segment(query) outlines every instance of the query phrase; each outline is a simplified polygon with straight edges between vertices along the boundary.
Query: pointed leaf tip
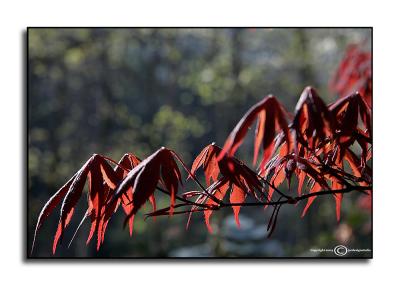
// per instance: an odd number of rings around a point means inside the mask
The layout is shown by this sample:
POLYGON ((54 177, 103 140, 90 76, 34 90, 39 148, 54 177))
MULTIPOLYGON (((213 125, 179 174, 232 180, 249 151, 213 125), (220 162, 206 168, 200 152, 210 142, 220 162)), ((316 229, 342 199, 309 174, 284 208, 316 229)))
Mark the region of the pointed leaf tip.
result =
MULTIPOLYGON (((303 218, 307 212, 309 208, 313 202, 316 198, 316 196, 313 196, 308 198, 307 203, 305 207, 301 216, 301 218, 303 218)), ((317 183, 316 182, 312 188, 311 187, 310 194, 318 192, 321 190, 321 186, 317 183)))
MULTIPOLYGON (((240 204, 244 202, 246 197, 246 193, 239 187, 235 185, 233 185, 230 197, 230 202, 233 204, 240 204)), ((232 206, 232 207, 234 214, 235 221, 238 227, 239 229, 240 227, 240 225, 239 214, 241 206, 232 206)))
POLYGON ((336 217, 338 223, 340 221, 341 211, 341 203, 343 196, 343 194, 337 193, 339 194, 335 194, 336 210, 336 217))

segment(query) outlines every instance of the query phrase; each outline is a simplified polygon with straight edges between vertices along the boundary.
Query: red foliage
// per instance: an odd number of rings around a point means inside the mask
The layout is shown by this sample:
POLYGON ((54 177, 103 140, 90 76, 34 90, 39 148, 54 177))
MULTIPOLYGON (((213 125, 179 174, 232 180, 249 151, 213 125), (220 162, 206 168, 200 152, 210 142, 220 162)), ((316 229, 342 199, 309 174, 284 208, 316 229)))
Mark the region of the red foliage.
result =
POLYGON ((233 156, 242 143, 249 128, 256 119, 258 119, 255 134, 254 151, 253 164, 256 163, 261 143, 263 144, 263 158, 261 164, 262 168, 270 158, 270 157, 273 152, 274 144, 273 144, 276 133, 282 131, 284 140, 286 140, 286 146, 290 146, 290 140, 288 124, 287 123, 284 109, 274 96, 270 95, 251 107, 238 123, 229 136, 225 143, 223 150, 217 159, 221 159, 226 154, 229 156, 233 156))
MULTIPOLYGON (((270 236, 275 228, 279 211, 284 204, 294 205, 303 200, 307 200, 301 216, 305 215, 317 196, 331 195, 336 203, 336 216, 339 221, 342 200, 345 193, 352 192, 365 193, 369 199, 372 193, 372 171, 367 163, 372 158, 371 91, 370 54, 361 51, 353 45, 348 51, 332 82, 332 86, 342 97, 330 105, 325 104, 313 87, 306 87, 301 95, 293 116, 289 115, 276 98, 270 95, 251 107, 229 135, 222 149, 213 143, 205 147, 195 159, 190 170, 175 152, 163 147, 142 161, 132 154, 125 154, 118 163, 101 155, 94 154, 70 180, 53 195, 43 208, 39 216, 35 232, 35 236, 45 220, 62 201, 61 211, 53 246, 54 252, 72 218, 76 205, 81 197, 88 177, 87 211, 78 228, 86 218, 90 218, 91 226, 87 242, 97 233, 97 250, 104 241, 104 236, 108 222, 121 205, 126 216, 125 221, 132 236, 134 217, 147 200, 153 205, 153 211, 148 216, 174 215, 189 213, 188 227, 192 213, 203 212, 207 228, 211 232, 210 218, 213 212, 225 207, 232 207, 238 227, 240 208, 244 206, 274 206, 268 225, 270 236), (233 155, 242 144, 249 129, 256 121, 253 164, 257 163, 258 154, 262 143, 263 156, 255 172, 233 155), (188 178, 197 184, 198 190, 179 193, 179 188, 185 190, 178 164, 188 173, 188 178), (170 196, 169 208, 156 209, 156 193, 170 196), (202 185, 196 175, 202 168, 207 186, 202 185), (291 186, 293 176, 297 182, 297 192, 292 192, 291 186), (284 192, 280 187, 286 179, 290 190, 284 192), (356 153, 355 144, 359 147, 361 153, 356 153)), ((364 208, 368 208, 370 200, 364 199, 359 202, 364 208)))
POLYGON ((354 92, 358 91, 367 103, 369 107, 372 107, 372 71, 371 67, 372 63, 372 56, 370 52, 364 51, 357 45, 350 45, 347 50, 345 55, 330 83, 331 90, 338 93, 340 97, 344 97, 354 92))

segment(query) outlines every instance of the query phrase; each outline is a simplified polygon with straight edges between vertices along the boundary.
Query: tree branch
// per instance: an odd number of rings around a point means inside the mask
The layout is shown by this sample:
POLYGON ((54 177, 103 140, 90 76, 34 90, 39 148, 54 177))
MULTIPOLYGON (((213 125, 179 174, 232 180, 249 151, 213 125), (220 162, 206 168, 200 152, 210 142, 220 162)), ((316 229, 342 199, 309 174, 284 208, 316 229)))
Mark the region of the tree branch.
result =
MULTIPOLYGON (((281 200, 282 196, 279 200, 275 201, 261 202, 225 203, 218 205, 213 205, 198 203, 193 202, 177 196, 176 199, 182 201, 187 202, 187 206, 190 205, 195 205, 204 208, 203 210, 208 209, 216 210, 227 207, 238 206, 244 207, 259 206, 268 206, 266 205, 278 206, 286 204, 295 204, 300 201, 310 198, 310 197, 319 196, 348 193, 354 191, 359 191, 363 193, 363 194, 370 195, 364 191, 372 190, 372 185, 370 186, 352 186, 341 189, 333 190, 324 190, 317 192, 295 197, 291 197, 281 200)), ((162 210, 166 213, 159 213, 155 216, 169 215, 169 207, 162 210)), ((189 213, 195 211, 200 211, 197 209, 195 210, 190 210, 179 212, 174 212, 174 214, 189 213)), ((148 216, 152 216, 155 212, 145 214, 148 216)), ((186 205, 184 204, 180 204, 179 207, 186 205)))

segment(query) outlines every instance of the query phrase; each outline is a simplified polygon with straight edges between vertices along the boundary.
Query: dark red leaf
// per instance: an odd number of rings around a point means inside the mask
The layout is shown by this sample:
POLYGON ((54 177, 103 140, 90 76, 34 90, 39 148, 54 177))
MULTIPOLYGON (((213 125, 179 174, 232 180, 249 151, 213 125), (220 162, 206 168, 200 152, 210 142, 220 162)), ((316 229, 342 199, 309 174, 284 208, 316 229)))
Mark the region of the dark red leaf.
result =
MULTIPOLYGON (((205 177, 207 186, 209 186, 213 180, 213 182, 218 181, 218 176, 220 172, 217 157, 221 150, 221 149, 213 143, 204 148, 196 158, 192 164, 191 173, 195 174, 198 169, 202 166, 204 170, 205 177)), ((191 176, 189 175, 188 179, 191 176)))
POLYGON ((81 196, 86 180, 89 170, 90 165, 93 160, 94 156, 87 161, 77 173, 76 176, 64 198, 61 208, 59 224, 54 241, 53 246, 53 253, 55 252, 58 242, 62 237, 63 232, 65 228, 69 223, 74 211, 74 209, 78 201, 81 196))
POLYGON ((51 213, 60 203, 62 199, 68 191, 73 181, 75 180, 76 174, 70 178, 68 182, 64 185, 50 198, 42 209, 39 215, 35 230, 32 246, 31 250, 31 254, 33 251, 35 242, 38 231, 44 222, 51 213))
POLYGON ((298 174, 299 172, 298 179, 298 187, 297 192, 299 197, 302 193, 302 187, 304 183, 305 177, 306 179, 306 173, 304 172, 300 172, 299 170, 298 174))
POLYGON ((295 115, 292 126, 296 133, 296 138, 300 143, 308 148, 314 149, 318 145, 322 143, 327 139, 332 137, 332 131, 334 126, 329 109, 327 107, 323 101, 318 95, 315 89, 311 87, 306 87, 302 93, 300 98, 296 106, 295 115))
POLYGON ((88 204, 88 208, 87 212, 92 221, 91 228, 88 239, 87 238, 87 243, 89 243, 93 234, 97 231, 100 222, 101 214, 101 210, 104 203, 103 181, 102 177, 102 173, 100 169, 100 165, 96 165, 91 168, 88 174, 89 187, 89 191, 88 196, 89 197, 88 204))
MULTIPOLYGON (((313 196, 308 198, 306 205, 301 216, 302 217, 304 217, 307 211, 313 202, 316 198, 316 196, 313 196)), ((316 182, 312 188, 311 187, 310 193, 312 194, 320 191, 321 190, 321 186, 317 183, 316 182)))
POLYGON ((372 60, 371 53, 367 51, 363 51, 359 45, 350 45, 347 50, 346 53, 330 83, 331 90, 338 93, 340 97, 344 97, 358 90, 369 106, 371 106, 372 100, 372 60))
MULTIPOLYGON (((200 153, 195 159, 192 165, 191 172, 192 174, 196 174, 195 173, 200 167, 202 164, 204 167, 204 162, 208 151, 212 145, 207 145, 200 153)), ((188 175, 188 180, 190 177, 190 175, 188 175)))
MULTIPOLYGON (((231 189, 230 199, 230 203, 235 204, 235 203, 239 203, 240 204, 244 202, 246 197, 246 193, 239 187, 235 185, 233 185, 231 189)), ((241 206, 232 206, 236 223, 238 227, 240 227, 239 214, 241 206)))
POLYGON ((112 202, 118 199, 124 194, 133 186, 133 199, 132 197, 133 208, 126 218, 126 223, 130 219, 153 194, 161 177, 164 185, 169 193, 171 198, 170 202, 171 210, 171 215, 173 211, 173 207, 178 186, 178 183, 181 182, 181 177, 179 169, 174 159, 174 156, 171 151, 163 147, 161 148, 144 160, 129 172, 125 178, 120 184, 115 192, 112 202))
MULTIPOLYGON (((226 184, 227 185, 229 186, 228 180, 225 178, 223 178, 215 182, 206 189, 207 192, 213 194, 217 189, 224 188, 226 184)), ((195 201, 195 203, 198 203, 203 204, 210 198, 203 192, 199 192, 198 196, 195 201)), ((195 205, 193 205, 190 211, 188 216, 188 220, 186 226, 187 230, 190 224, 192 213, 199 210, 199 206, 195 205)), ((190 192, 188 193, 192 193, 194 192, 190 192)))
POLYGON ((53 254, 55 254, 56 248, 59 240, 62 234, 63 230, 69 223, 72 217, 74 210, 74 208, 72 208, 70 212, 68 214, 64 223, 60 222, 59 222, 53 242, 53 246, 52 250, 53 254))
MULTIPOLYGON (((217 199, 222 200, 225 196, 227 189, 228 191, 229 185, 230 184, 226 183, 225 184, 221 186, 217 189, 215 189, 213 194, 217 199)), ((210 233, 214 232, 210 224, 210 218, 213 212, 213 210, 205 210, 204 213, 204 217, 207 228, 210 233)), ((219 205, 215 202, 210 198, 209 197, 206 201, 206 204, 214 206, 215 206, 219 205)))
POLYGON ((218 155, 218 160, 221 160, 226 154, 229 156, 233 156, 243 141, 250 127, 258 117, 258 123, 256 129, 253 161, 256 162, 260 145, 262 141, 264 151, 263 158, 260 167, 261 169, 271 156, 274 146, 273 142, 276 134, 282 131, 284 132, 285 141, 290 142, 289 129, 285 117, 285 113, 284 109, 276 99, 271 94, 249 109, 247 112, 238 123, 230 134, 224 145, 222 152, 218 155))

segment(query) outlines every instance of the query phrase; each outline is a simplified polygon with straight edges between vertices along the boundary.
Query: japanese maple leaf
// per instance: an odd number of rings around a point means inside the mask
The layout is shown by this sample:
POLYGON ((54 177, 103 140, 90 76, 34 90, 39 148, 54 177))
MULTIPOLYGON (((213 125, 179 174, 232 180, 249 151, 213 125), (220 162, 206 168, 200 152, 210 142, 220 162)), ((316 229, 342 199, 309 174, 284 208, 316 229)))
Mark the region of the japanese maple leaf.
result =
POLYGON ((339 94, 340 97, 345 97, 355 92, 359 92, 364 99, 367 105, 370 107, 372 106, 372 57, 370 52, 362 50, 359 45, 350 45, 347 50, 344 57, 331 80, 330 85, 331 90, 339 94))
POLYGON ((174 153, 167 149, 162 147, 141 162, 131 170, 117 188, 111 202, 114 202, 128 192, 132 192, 132 208, 125 221, 126 224, 131 217, 135 215, 145 202, 153 195, 160 180, 166 189, 170 196, 170 215, 174 214, 173 213, 175 198, 178 188, 178 183, 182 184, 180 171, 174 159, 174 153))
POLYGON ((53 253, 55 253, 58 243, 65 229, 71 221, 76 205, 82 195, 86 180, 90 175, 91 187, 89 188, 88 201, 89 211, 95 213, 97 218, 101 210, 102 194, 100 194, 104 182, 109 188, 114 189, 118 183, 118 180, 115 175, 114 171, 105 158, 95 153, 81 168, 78 172, 73 175, 71 179, 50 198, 41 211, 39 215, 35 231, 32 247, 32 252, 34 245, 36 236, 38 231, 46 219, 58 205, 62 202, 59 221, 53 244, 53 253))
POLYGON ((318 95, 316 90, 311 87, 306 87, 303 91, 297 104, 295 110, 295 115, 292 126, 296 134, 296 140, 307 148, 314 149, 319 145, 325 143, 327 139, 332 138, 332 131, 334 128, 334 123, 329 110, 323 101, 318 95))
MULTIPOLYGON (((203 168, 207 185, 208 187, 211 183, 211 179, 213 182, 217 181, 220 171, 217 157, 221 151, 221 149, 213 143, 206 146, 199 154, 195 159, 192 165, 191 172, 193 174, 195 174, 197 170, 201 167, 203 168)), ((188 179, 191 176, 189 175, 188 179)))
POLYGON ((253 159, 253 164, 256 163, 261 143, 263 148, 263 156, 260 165, 260 169, 264 166, 272 155, 275 146, 274 142, 275 136, 281 132, 283 132, 284 139, 287 143, 287 150, 289 153, 290 143, 291 142, 288 125, 286 119, 286 113, 284 109, 274 96, 270 95, 251 107, 237 124, 230 134, 224 145, 223 149, 218 158, 220 161, 226 154, 229 156, 233 156, 242 143, 250 127, 255 121, 257 118, 257 126, 255 130, 254 152, 253 159))

